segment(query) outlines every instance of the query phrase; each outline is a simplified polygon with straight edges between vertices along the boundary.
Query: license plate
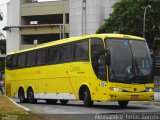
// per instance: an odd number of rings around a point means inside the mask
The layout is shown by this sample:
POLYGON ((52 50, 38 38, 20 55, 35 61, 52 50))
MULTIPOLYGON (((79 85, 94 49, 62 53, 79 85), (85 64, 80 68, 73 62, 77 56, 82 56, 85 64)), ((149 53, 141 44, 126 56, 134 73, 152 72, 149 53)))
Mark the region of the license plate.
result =
POLYGON ((131 99, 133 99, 134 100, 139 98, 139 95, 131 95, 131 99))

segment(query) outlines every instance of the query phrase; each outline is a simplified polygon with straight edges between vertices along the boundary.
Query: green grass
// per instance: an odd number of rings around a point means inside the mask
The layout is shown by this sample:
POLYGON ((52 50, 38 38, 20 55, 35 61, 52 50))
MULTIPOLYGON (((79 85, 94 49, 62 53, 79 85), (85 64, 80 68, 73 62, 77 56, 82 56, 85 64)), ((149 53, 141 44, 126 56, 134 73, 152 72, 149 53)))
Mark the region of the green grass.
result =
POLYGON ((11 99, 9 99, 5 96, 4 95, 0 95, 0 114, 28 114, 28 112, 22 108, 16 105, 12 102, 9 100, 11 99))

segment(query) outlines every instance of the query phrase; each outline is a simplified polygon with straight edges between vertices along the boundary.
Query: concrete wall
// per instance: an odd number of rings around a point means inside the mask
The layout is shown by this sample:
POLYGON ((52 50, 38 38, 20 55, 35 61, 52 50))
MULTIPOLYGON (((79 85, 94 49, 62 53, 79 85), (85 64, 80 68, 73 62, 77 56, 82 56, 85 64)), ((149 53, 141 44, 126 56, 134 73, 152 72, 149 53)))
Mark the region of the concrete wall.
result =
MULTIPOLYGON (((19 10, 20 6, 19 8, 20 4, 20 1, 18 0, 11 0, 11 2, 7 4, 7 26, 19 26, 20 24, 20 8, 19 10)), ((10 29, 10 31, 7 31, 7 42, 6 40, 7 46, 7 53, 8 53, 12 51, 19 50, 20 43, 19 39, 20 41, 20 36, 19 29, 17 28, 15 29, 10 29)))
MULTIPOLYGON (((21 32, 20 30, 21 35, 31 35, 46 34, 52 34, 57 33, 58 35, 61 31, 60 30, 60 26, 59 25, 55 25, 53 26, 48 26, 34 27, 27 27, 21 28, 21 32)), ((64 28, 65 26, 65 28, 64 32, 67 33, 69 33, 69 24, 65 24, 64 28)))
POLYGON ((22 45, 21 44, 20 49, 25 49, 35 47, 38 45, 22 45))
POLYGON ((69 6, 68 8, 69 2, 67 1, 55 1, 53 2, 41 2, 29 3, 25 3, 21 4, 21 16, 29 16, 42 15, 57 14, 68 13, 69 11, 69 6))
MULTIPOLYGON (((43 15, 50 14, 69 13, 70 14, 69 31, 70 36, 80 36, 84 34, 94 34, 103 22, 105 18, 107 18, 112 11, 113 11, 111 7, 114 3, 120 1, 118 0, 86 0, 86 9, 82 9, 82 0, 77 0, 61 1, 57 2, 35 3, 26 3, 26 0, 22 0, 20 5, 20 0, 11 0, 11 1, 7 6, 8 13, 7 14, 7 26, 20 26, 21 24, 21 16, 43 15), (69 4, 70 8, 67 7, 69 4)), ((7 31, 7 53, 11 51, 18 50, 20 49, 21 39, 21 34, 25 34, 30 33, 24 29, 21 31, 17 28, 13 28, 15 29, 11 29, 11 31, 7 31)), ((68 30, 68 26, 64 29, 68 30)))
MULTIPOLYGON (((30 16, 43 15, 44 18, 46 14, 47 15, 62 14, 65 19, 65 17, 65 13, 69 13, 69 1, 67 0, 60 1, 46 2, 29 2, 28 4, 27 0, 11 0, 11 2, 7 4, 7 25, 8 27, 18 26, 22 26, 23 24, 22 16, 23 17, 30 16)), ((22 34, 23 35, 28 35, 47 34, 56 33, 58 34, 60 32, 60 28, 56 27, 52 27, 48 26, 44 27, 32 27, 25 25, 26 27, 23 26, 21 29, 17 28, 12 28, 9 30, 7 30, 7 53, 12 51, 19 50, 23 48, 31 47, 34 45, 22 45, 22 42, 21 37, 23 38, 22 34)), ((66 24, 64 19, 63 20, 64 25, 65 23, 64 31, 65 33, 69 33, 69 24, 66 24)), ((49 24, 51 23, 47 23, 45 24, 49 24)))
POLYGON ((84 0, 70 0, 70 36, 79 36, 85 34, 94 34, 96 31, 100 26, 103 22, 105 18, 109 17, 109 14, 114 10, 111 8, 113 4, 119 1, 120 0, 86 0, 86 10, 84 10, 82 6, 83 5, 82 1, 84 0))

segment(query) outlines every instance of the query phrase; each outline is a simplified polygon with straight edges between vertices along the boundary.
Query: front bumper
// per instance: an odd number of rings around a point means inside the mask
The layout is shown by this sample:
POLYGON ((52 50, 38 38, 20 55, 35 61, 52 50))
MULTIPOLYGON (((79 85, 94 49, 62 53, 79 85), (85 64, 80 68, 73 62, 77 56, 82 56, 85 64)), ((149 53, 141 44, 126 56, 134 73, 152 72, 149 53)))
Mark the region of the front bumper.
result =
POLYGON ((135 93, 127 92, 111 92, 109 95, 109 101, 150 101, 154 99, 154 92, 139 92, 135 93))

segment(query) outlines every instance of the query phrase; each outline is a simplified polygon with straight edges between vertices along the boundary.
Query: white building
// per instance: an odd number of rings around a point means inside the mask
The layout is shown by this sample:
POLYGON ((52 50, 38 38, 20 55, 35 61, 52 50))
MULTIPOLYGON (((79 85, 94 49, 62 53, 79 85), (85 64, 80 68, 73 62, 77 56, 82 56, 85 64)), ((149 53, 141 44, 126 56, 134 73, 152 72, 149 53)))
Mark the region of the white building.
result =
POLYGON ((46 2, 39 2, 36 0, 11 0, 7 5, 7 26, 4 28, 7 32, 7 53, 13 51, 34 47, 38 45, 43 43, 52 41, 67 37, 69 37, 69 0, 50 1, 46 2))
POLYGON ((62 37, 66 37, 79 36, 86 34, 94 34, 96 31, 107 17, 109 17, 109 14, 113 11, 112 6, 115 3, 119 1, 120 0, 62 0, 51 2, 46 2, 40 3, 36 1, 38 0, 11 0, 11 1, 7 6, 7 24, 6 28, 7 34, 7 53, 13 51, 27 48, 36 46, 35 44, 34 46, 34 41, 40 39, 41 43, 59 39, 62 37), (39 24, 37 25, 31 25, 30 26, 29 21, 34 21, 35 18, 39 19, 41 24, 38 23, 40 22, 35 22, 39 24), (59 23, 63 25, 63 28, 56 27, 52 24, 55 24, 59 23), (63 36, 59 35, 59 31, 63 31, 63 36), (55 22, 54 23, 52 19, 52 18, 56 18, 55 22), (45 22, 46 19, 50 21, 45 22), (51 20, 53 23, 50 23, 51 20))
MULTIPOLYGON (((7 26, 19 26, 20 24, 20 0, 10 0, 12 1, 8 3, 7 6, 7 26)), ((19 50, 20 50, 20 41, 21 43, 20 38, 21 40, 20 36, 20 32, 19 29, 10 29, 8 30, 7 31, 7 37, 6 44, 7 48, 6 51, 7 53, 12 51, 19 50)))
POLYGON ((70 36, 78 36, 86 34, 94 34, 100 26, 103 23, 104 19, 108 18, 110 13, 113 11, 112 7, 114 3, 118 2, 120 0, 70 0, 70 36))

